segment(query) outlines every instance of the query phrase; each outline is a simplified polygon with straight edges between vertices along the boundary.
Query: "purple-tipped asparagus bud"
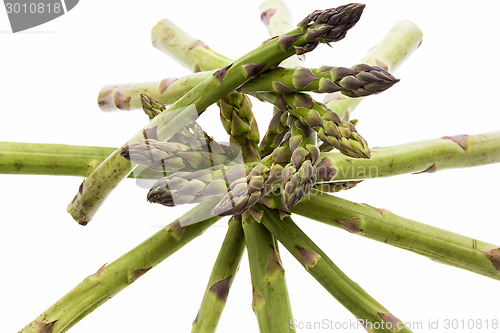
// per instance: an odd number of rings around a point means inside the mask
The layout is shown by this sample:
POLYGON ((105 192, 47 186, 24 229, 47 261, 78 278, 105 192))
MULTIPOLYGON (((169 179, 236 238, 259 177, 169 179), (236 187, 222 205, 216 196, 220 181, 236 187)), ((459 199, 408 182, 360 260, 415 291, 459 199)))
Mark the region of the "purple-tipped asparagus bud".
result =
POLYGON ((137 164, 143 165, 153 170, 162 172, 183 171, 191 171, 198 170, 210 167, 214 165, 223 164, 227 165, 233 163, 234 159, 238 157, 240 153, 238 147, 220 145, 214 142, 210 142, 204 146, 200 146, 196 151, 186 145, 176 142, 163 142, 151 139, 132 143, 122 148, 121 155, 125 158, 137 164))
POLYGON ((297 26, 302 30, 309 29, 306 33, 305 39, 310 42, 310 44, 315 46, 319 43, 327 43, 336 42, 344 38, 348 30, 352 28, 357 23, 361 16, 365 5, 356 3, 352 3, 346 5, 324 10, 319 10, 315 11, 302 20, 297 26))
POLYGON ((370 150, 367 143, 363 137, 359 135, 354 125, 350 122, 342 121, 338 115, 323 104, 315 101, 308 95, 299 93, 294 94, 288 94, 284 96, 285 99, 290 108, 288 112, 299 120, 305 126, 313 127, 317 132, 318 137, 324 142, 320 149, 322 151, 327 151, 336 148, 345 155, 357 158, 370 158, 370 150), (310 102, 310 106, 305 107, 307 98, 310 102), (322 117, 317 121, 318 115, 322 117), (296 103, 300 100, 299 104, 296 103), (301 98, 296 97, 301 96, 301 98))
POLYGON ((336 148, 345 155, 356 158, 370 158, 371 155, 369 147, 365 139, 359 134, 354 126, 351 122, 342 121, 336 113, 328 109, 327 109, 322 118, 324 127, 318 128, 318 137, 323 141, 323 145, 320 148, 321 151, 327 151, 336 148))
POLYGON ((141 101, 144 112, 148 115, 150 119, 152 119, 166 109, 165 105, 158 101, 145 94, 140 94, 141 98, 141 101))
MULTIPOLYGON (((332 79, 332 81, 336 81, 337 84, 330 82, 331 84, 330 88, 333 88, 333 85, 337 85, 340 89, 327 90, 323 90, 323 92, 331 92, 340 91, 345 95, 351 97, 361 97, 379 93, 384 91, 400 81, 397 79, 384 69, 377 66, 371 66, 364 64, 360 64, 349 69, 338 67, 334 68, 330 71, 332 79)), ((321 89, 321 82, 320 84, 320 91, 321 89)))
POLYGON ((176 172, 167 177, 161 178, 153 185, 148 193, 147 198, 149 202, 161 204, 167 206, 174 206, 184 204, 201 202, 210 197, 223 195, 227 192, 229 185, 228 183, 235 179, 238 179, 246 175, 249 171, 247 166, 239 164, 233 167, 226 173, 223 166, 217 166, 192 172, 176 172))
POLYGON ((162 142, 152 139, 148 139, 146 140, 132 143, 122 148, 121 155, 125 158, 137 164, 144 165, 153 170, 160 171, 175 171, 184 168, 185 166, 183 159, 177 155, 178 153, 188 151, 189 147, 179 143, 171 142, 162 142))

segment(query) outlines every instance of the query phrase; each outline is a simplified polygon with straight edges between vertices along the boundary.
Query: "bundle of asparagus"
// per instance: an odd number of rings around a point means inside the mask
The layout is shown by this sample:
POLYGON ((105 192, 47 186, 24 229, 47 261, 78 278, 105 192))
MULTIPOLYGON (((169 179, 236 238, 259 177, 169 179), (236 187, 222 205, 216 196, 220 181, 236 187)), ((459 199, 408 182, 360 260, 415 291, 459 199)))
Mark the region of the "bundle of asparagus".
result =
POLYGON ((196 207, 126 254, 95 272, 24 328, 20 332, 64 332, 98 307, 204 231, 224 216, 230 216, 228 230, 214 265, 198 312, 192 326, 192 332, 215 332, 245 248, 248 254, 252 288, 252 306, 261 332, 295 332, 279 242, 335 298, 370 332, 412 332, 406 325, 340 270, 322 249, 293 222, 292 214, 297 214, 385 243, 429 257, 437 261, 500 280, 500 247, 400 217, 388 211, 338 198, 328 193, 351 189, 363 180, 407 173, 434 172, 445 168, 465 167, 500 162, 500 134, 460 135, 396 146, 371 149, 349 116, 362 98, 387 90, 399 81, 390 72, 421 44, 421 32, 412 22, 399 22, 381 43, 353 67, 327 66, 307 69, 299 59, 322 43, 340 42, 361 17, 365 5, 350 4, 311 13, 291 28, 288 9, 281 1, 267 1, 262 8, 262 20, 268 27, 272 36, 255 49, 234 61, 195 39, 167 20, 160 21, 152 30, 153 45, 196 73, 182 77, 163 79, 158 82, 104 86, 99 95, 99 106, 104 110, 129 110, 142 108, 151 121, 120 148, 32 144, 0 143, 0 172, 87 176, 67 209, 79 224, 87 225, 101 204, 123 178, 137 176, 156 180, 146 197, 148 201, 166 206, 198 203, 196 207), (218 143, 197 122, 196 117, 213 104, 218 106, 220 120, 229 137, 228 144, 218 143), (249 95, 269 104, 274 116, 261 139, 249 95), (323 103, 311 93, 327 94, 323 103), (145 172, 131 173, 138 164, 145 172))

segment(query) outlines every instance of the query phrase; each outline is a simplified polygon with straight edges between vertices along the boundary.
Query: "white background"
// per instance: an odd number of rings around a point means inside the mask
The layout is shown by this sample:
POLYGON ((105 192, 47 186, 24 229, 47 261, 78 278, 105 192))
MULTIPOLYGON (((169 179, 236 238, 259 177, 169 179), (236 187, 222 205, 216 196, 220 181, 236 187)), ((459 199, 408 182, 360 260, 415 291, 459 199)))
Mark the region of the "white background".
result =
MULTIPOLYGON (((5 10, 0 6, 0 141, 17 141, 109 146, 119 146, 147 122, 142 112, 102 113, 97 106, 96 99, 101 86, 111 83, 148 81, 188 74, 185 69, 151 46, 150 29, 160 18, 167 17, 220 52, 234 59, 257 46, 268 35, 259 18, 258 1, 126 1, 82 1, 69 13, 51 22, 22 33, 11 34, 5 10)), ((424 32, 423 44, 395 74, 402 81, 383 94, 367 98, 356 111, 359 132, 375 147, 463 133, 473 134, 498 130, 500 122, 498 95, 500 73, 498 43, 500 3, 495 1, 369 1, 361 20, 344 40, 329 47, 321 46, 306 58, 309 67, 324 65, 353 66, 399 19, 412 19, 424 32)), ((0 320, 3 332, 18 331, 103 264, 112 261, 144 240, 185 211, 186 207, 167 208, 145 202, 146 191, 129 180, 121 184, 87 227, 80 227, 65 211, 83 179, 74 177, 0 175, 0 320)), ((297 216, 296 221, 342 270, 403 321, 424 323, 423 332, 438 332, 426 328, 429 320, 462 319, 500 319, 498 308, 500 289, 498 281, 435 263, 429 259, 347 233, 297 216)), ((75 326, 70 332, 188 332, 195 317, 214 260, 227 227, 223 220, 116 296, 75 326)), ((500 244, 500 219, 497 211, 499 191, 498 164, 468 169, 447 170, 434 174, 412 175, 369 181, 340 196, 391 210, 396 214, 495 244, 500 244)), ((282 255, 295 319, 302 322, 326 319, 341 323, 354 319, 282 248, 282 255)), ((246 255, 233 285, 218 332, 257 332, 257 326, 251 307, 251 288, 246 255)), ((313 10, 341 5, 331 1, 289 1, 296 22, 313 10)), ((218 111, 212 107, 203 115, 202 123, 216 139, 225 140, 226 136, 218 123, 218 111)), ((271 108, 256 101, 254 110, 264 134, 271 108)), ((494 332, 483 328, 469 331, 494 332)), ((330 328, 315 332, 334 332, 330 328)))

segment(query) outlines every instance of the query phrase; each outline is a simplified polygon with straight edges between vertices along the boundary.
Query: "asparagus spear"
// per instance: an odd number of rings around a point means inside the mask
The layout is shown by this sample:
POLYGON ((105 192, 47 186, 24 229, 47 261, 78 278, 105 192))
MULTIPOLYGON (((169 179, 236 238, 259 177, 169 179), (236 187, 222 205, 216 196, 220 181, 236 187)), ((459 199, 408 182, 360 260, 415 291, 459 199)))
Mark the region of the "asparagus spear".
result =
POLYGON ((468 270, 500 281, 500 272, 497 258, 488 255, 500 247, 493 245, 401 217, 385 209, 380 209, 367 205, 354 203, 347 200, 313 190, 311 194, 311 199, 302 201, 292 208, 292 212, 332 226, 342 228, 352 233, 411 251, 418 254, 423 255, 441 263, 468 270))
POLYGON ((32 333, 49 332, 54 333, 65 332, 83 318, 140 277, 155 266, 202 233, 219 219, 218 217, 210 217, 203 220, 198 223, 183 227, 182 225, 194 220, 198 221, 199 216, 204 216, 214 203, 212 199, 197 206, 127 253, 110 264, 103 266, 95 273, 89 276, 72 290, 19 332, 26 333, 32 333))
POLYGON ((323 142, 320 148, 324 151, 329 151, 334 147, 341 151, 345 155, 358 158, 370 158, 370 152, 367 142, 357 132, 353 123, 341 120, 338 115, 323 104, 315 101, 308 95, 301 93, 294 93, 282 95, 277 95, 270 93, 262 93, 257 95, 261 99, 269 101, 273 103, 279 108, 292 114, 300 120, 304 125, 315 128, 323 142))
POLYGON ((377 178, 409 173, 435 172, 443 169, 481 165, 498 162, 500 158, 500 132, 492 132, 483 134, 446 136, 439 139, 434 139, 387 147, 373 148, 371 160, 347 158, 339 153, 322 153, 317 168, 319 181, 335 181, 377 178))
POLYGON ((347 309, 360 320, 368 331, 373 332, 410 332, 397 317, 392 314, 369 295, 356 283, 349 279, 315 243, 294 223, 290 217, 285 214, 279 214, 275 211, 260 205, 264 213, 261 223, 273 234, 319 283, 347 309))
MULTIPOLYGON (((177 131, 192 120, 188 115, 192 115, 193 107, 199 115, 209 106, 263 71, 272 68, 285 59, 296 53, 301 54, 311 51, 320 43, 327 43, 341 40, 347 32, 359 19, 365 5, 360 4, 350 4, 323 11, 315 11, 299 23, 298 28, 281 37, 270 40, 251 52, 237 60, 230 66, 218 70, 210 77, 191 90, 175 103, 151 121, 148 127, 158 126, 164 130, 160 125, 169 124, 169 132, 159 140, 167 139, 177 131), (174 120, 175 115, 178 119, 174 120)), ((120 156, 118 149, 112 154, 89 175, 68 207, 68 211, 78 223, 85 225, 89 222, 99 207, 114 187, 133 170, 129 161, 120 156)), ((142 136, 142 130, 127 143, 139 141, 142 136)))
MULTIPOLYGON (((313 69, 305 68, 278 68, 268 74, 256 78, 246 83, 238 89, 245 93, 254 94, 261 91, 277 93, 299 91, 312 91, 320 93, 330 93, 336 90, 346 96, 357 97, 380 92, 388 88, 397 81, 394 77, 381 67, 361 64, 350 68, 325 66, 313 69)), ((98 104, 103 111, 112 111, 119 110, 126 111, 141 108, 142 104, 140 93, 145 94, 165 104, 172 104, 183 95, 198 84, 213 75, 214 71, 210 68, 209 70, 176 78, 169 78, 156 82, 148 82, 129 84, 117 84, 104 86, 99 93, 98 104)))
POLYGON ((235 165, 234 167, 223 165, 218 165, 213 167, 193 172, 174 173, 167 177, 163 177, 156 182, 151 188, 147 197, 149 202, 158 203, 167 206, 173 206, 188 203, 203 202, 207 197, 220 196, 226 193, 230 183, 235 179, 240 178, 248 173, 248 168, 244 165, 235 165))
POLYGON ((252 215, 248 212, 242 214, 243 227, 244 231, 249 260, 253 295, 252 307, 258 321, 260 332, 286 332, 293 331, 289 324, 292 316, 284 274, 284 270, 279 255, 277 244, 272 234, 257 220, 262 216, 262 212, 252 211, 252 215))
POLYGON ((215 332, 218 323, 226 302, 230 287, 237 271, 245 246, 244 236, 240 217, 232 217, 229 221, 229 227, 218 255, 213 267, 205 293, 197 315, 192 327, 192 332, 204 333, 215 332))

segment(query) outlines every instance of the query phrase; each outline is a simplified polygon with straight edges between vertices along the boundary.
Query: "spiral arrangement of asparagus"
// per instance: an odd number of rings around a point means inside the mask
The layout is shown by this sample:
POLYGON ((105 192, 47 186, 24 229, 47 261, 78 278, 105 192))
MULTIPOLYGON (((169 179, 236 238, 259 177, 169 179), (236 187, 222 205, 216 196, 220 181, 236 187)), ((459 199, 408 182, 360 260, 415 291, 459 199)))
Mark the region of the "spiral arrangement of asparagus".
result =
MULTIPOLYGON (((432 172, 445 168, 500 162, 500 135, 496 133, 476 136, 454 136, 412 144, 370 150, 366 141, 356 130, 354 121, 349 121, 349 114, 361 98, 382 92, 399 81, 387 72, 418 46, 421 37, 418 29, 412 28, 397 47, 392 43, 379 45, 366 58, 371 65, 362 63, 349 68, 326 66, 314 69, 297 66, 279 67, 283 60, 312 51, 321 43, 330 43, 340 41, 360 18, 365 5, 349 4, 330 9, 314 11, 299 23, 297 29, 266 40, 262 45, 235 61, 215 52, 202 42, 182 33, 166 19, 154 27, 153 42, 156 47, 177 59, 196 74, 154 83, 106 86, 99 95, 100 108, 125 110, 142 107, 151 122, 127 143, 114 151, 110 148, 55 147, 48 145, 34 145, 39 154, 0 143, 0 153, 7 157, 7 163, 0 163, 0 170, 18 166, 61 174, 88 175, 69 207, 70 214, 83 226, 88 222, 111 189, 133 169, 132 163, 142 165, 163 175, 148 192, 148 201, 166 206, 195 203, 199 205, 155 235, 111 264, 103 266, 20 332, 63 332, 125 287, 131 284, 161 261, 199 235, 222 216, 231 215, 227 232, 209 280, 191 332, 214 332, 245 249, 248 253, 252 282, 252 304, 261 332, 293 332, 289 324, 292 316, 283 266, 279 253, 278 240, 322 286, 372 332, 411 332, 400 320, 342 272, 333 262, 293 221, 290 215, 296 213, 353 233, 415 252, 452 266, 463 268, 496 279, 500 279, 500 250, 497 246, 458 235, 402 218, 383 209, 357 204, 326 194, 352 188, 365 179, 411 172, 432 172), (216 143, 187 112, 189 107, 198 115, 215 102, 219 108, 222 125, 229 136, 230 145, 216 143), (248 94, 273 104, 273 117, 259 146, 259 132, 248 94), (82 162, 59 157, 66 151, 80 151, 82 162), (315 101, 308 92, 329 94, 326 104, 315 101), (39 155, 55 156, 57 167, 45 162, 39 155), (358 173, 376 168, 377 173, 358 173), (164 35, 175 36, 167 41, 164 35)), ((261 18, 271 31, 276 30, 279 6, 273 7, 274 0, 267 0, 261 18)), ((401 33, 397 28, 388 40, 401 33)))

